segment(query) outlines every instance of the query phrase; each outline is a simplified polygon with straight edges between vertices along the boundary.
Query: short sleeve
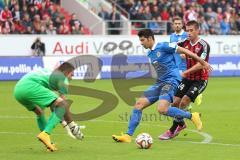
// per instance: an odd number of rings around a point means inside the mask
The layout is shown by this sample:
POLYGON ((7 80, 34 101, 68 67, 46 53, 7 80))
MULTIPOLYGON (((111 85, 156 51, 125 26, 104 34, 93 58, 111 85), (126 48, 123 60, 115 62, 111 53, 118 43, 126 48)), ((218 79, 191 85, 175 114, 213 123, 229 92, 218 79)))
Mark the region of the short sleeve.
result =
POLYGON ((169 53, 174 53, 178 50, 177 49, 178 46, 176 42, 168 43, 166 42, 162 45, 164 45, 165 52, 166 51, 169 53))
POLYGON ((177 44, 178 46, 183 47, 186 40, 186 38, 182 40, 180 40, 177 44))

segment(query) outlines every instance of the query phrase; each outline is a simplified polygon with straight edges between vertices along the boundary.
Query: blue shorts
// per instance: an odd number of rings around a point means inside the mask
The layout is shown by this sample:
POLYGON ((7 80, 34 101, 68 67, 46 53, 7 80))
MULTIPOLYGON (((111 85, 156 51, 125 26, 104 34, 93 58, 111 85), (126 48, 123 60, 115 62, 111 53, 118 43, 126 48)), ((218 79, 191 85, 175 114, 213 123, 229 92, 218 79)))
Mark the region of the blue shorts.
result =
POLYGON ((148 89, 144 91, 144 95, 149 101, 152 104, 159 100, 163 99, 166 100, 171 103, 173 102, 173 100, 176 90, 177 90, 178 82, 174 83, 170 83, 164 82, 158 83, 158 82, 156 83, 148 88, 148 89))

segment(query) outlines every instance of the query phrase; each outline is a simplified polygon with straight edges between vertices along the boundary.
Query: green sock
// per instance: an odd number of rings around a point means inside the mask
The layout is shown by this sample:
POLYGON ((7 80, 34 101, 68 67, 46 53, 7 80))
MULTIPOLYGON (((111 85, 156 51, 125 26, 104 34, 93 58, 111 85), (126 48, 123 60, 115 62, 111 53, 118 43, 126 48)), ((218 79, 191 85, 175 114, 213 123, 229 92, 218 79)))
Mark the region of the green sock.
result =
POLYGON ((37 123, 40 130, 41 131, 43 131, 46 125, 46 119, 44 114, 43 114, 39 116, 36 116, 37 123))
POLYGON ((54 111, 55 112, 52 112, 50 117, 48 121, 44 130, 46 133, 51 134, 53 129, 54 129, 57 124, 59 124, 63 117, 65 113, 65 107, 56 107, 54 111))

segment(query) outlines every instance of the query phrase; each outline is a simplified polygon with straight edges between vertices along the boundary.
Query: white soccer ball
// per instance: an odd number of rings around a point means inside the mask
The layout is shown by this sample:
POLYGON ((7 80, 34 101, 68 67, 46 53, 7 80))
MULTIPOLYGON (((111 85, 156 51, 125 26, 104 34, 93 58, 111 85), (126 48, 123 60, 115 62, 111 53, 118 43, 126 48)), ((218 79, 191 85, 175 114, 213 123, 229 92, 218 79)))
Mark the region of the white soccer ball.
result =
POLYGON ((142 133, 138 135, 135 141, 138 147, 138 148, 145 149, 149 149, 153 143, 153 138, 149 135, 151 134, 146 133, 142 133))

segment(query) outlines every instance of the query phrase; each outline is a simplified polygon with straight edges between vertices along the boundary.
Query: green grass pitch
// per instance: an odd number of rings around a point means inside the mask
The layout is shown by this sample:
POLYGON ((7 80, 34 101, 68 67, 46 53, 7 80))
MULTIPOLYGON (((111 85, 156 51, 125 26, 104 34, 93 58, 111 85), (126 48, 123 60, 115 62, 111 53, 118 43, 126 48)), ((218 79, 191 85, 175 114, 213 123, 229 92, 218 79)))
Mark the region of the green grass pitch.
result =
MULTIPOLYGON (((153 105, 144 111, 142 122, 136 131, 135 136, 142 132, 146 132, 150 133, 154 140, 152 148, 148 150, 137 149, 134 141, 130 144, 119 144, 114 142, 111 138, 111 134, 117 134, 127 129, 127 120, 132 108, 119 98, 118 106, 112 111, 102 116, 90 121, 77 122, 88 127, 84 130, 85 138, 83 141, 74 140, 67 136, 64 129, 60 125, 55 129, 51 138, 56 143, 59 150, 53 153, 46 152, 45 147, 35 138, 39 132, 36 125, 33 113, 29 112, 14 100, 12 93, 16 81, 0 81, 0 160, 43 160, 47 159, 56 160, 64 159, 75 160, 124 160, 128 159, 135 160, 149 159, 176 160, 236 160, 240 157, 240 78, 211 78, 207 88, 203 96, 203 104, 199 107, 195 106, 192 110, 201 112, 204 128, 202 133, 196 132, 194 126, 188 120, 188 128, 182 132, 179 136, 172 140, 168 141, 158 141, 158 135, 164 132, 171 123, 171 121, 165 117, 159 117, 156 110, 156 105, 153 105), (157 116, 157 118, 150 118, 151 114, 157 116)), ((80 96, 69 96, 74 102, 71 109, 73 113, 77 113, 89 111, 102 101, 101 100, 80 96)), ((83 86, 105 91, 110 92, 117 96, 110 80, 98 80, 93 83, 88 83, 78 80, 71 82, 75 85, 83 86)), ((147 86, 134 87, 134 90, 144 90, 147 86)))

